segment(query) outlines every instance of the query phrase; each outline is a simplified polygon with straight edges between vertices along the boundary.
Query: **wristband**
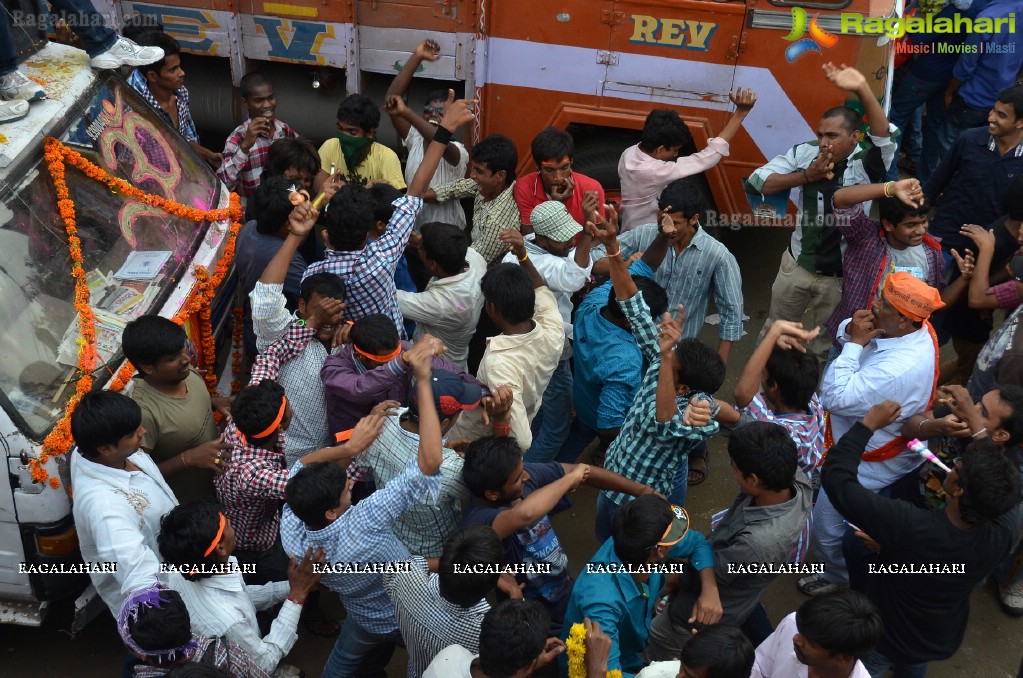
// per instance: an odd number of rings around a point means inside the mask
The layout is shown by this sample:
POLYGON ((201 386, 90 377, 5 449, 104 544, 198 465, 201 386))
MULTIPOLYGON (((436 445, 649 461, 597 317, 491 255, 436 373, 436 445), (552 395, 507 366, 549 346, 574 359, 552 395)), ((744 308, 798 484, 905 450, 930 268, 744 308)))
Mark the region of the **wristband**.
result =
POLYGON ((451 142, 453 136, 453 132, 443 127, 438 126, 433 137, 432 141, 446 145, 451 142))
POLYGON ((511 427, 510 425, 493 425, 492 428, 495 432, 500 432, 502 437, 507 437, 510 435, 511 427))
POLYGON ((807 184, 811 183, 806 169, 803 169, 802 171, 804 175, 805 183, 807 184))
POLYGON ((893 190, 895 185, 895 181, 890 181, 885 183, 883 187, 884 191, 884 196, 887 198, 891 198, 895 196, 893 190))
POLYGON ((924 438, 923 432, 923 428, 924 424, 929 420, 925 418, 923 419, 922 419, 918 427, 918 435, 920 438, 924 438))
POLYGON ((612 253, 610 252, 606 253, 607 258, 608 257, 612 257, 621 256, 621 251, 619 246, 619 249, 612 253))
POLYGON ((518 261, 521 263, 526 261, 529 257, 528 252, 521 257, 518 257, 518 261))
POLYGON ((300 606, 304 606, 304 601, 300 601, 293 597, 294 596, 289 595, 286 600, 294 603, 300 606))
POLYGON ((184 456, 184 452, 183 452, 179 454, 179 457, 182 463, 185 470, 187 470, 190 468, 187 463, 184 456))

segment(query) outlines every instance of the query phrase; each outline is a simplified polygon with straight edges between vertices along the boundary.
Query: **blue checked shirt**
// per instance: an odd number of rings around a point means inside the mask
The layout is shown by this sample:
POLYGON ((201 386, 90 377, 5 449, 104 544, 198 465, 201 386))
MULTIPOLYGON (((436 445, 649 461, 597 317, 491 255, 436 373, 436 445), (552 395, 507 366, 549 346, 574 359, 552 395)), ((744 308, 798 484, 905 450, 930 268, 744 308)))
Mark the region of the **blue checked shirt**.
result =
MULTIPOLYGON (((183 87, 175 91, 176 103, 178 118, 178 131, 187 141, 199 143, 199 139, 196 128, 190 112, 190 98, 187 88, 183 87)), ((170 126, 175 127, 168 113, 162 109, 152 93, 147 83, 138 70, 133 70, 128 82, 170 126)))
MULTIPOLYGON (((631 326, 637 342, 649 366, 619 434, 608 449, 605 462, 606 469, 648 486, 666 496, 671 494, 675 474, 682 459, 695 447, 718 431, 718 423, 712 420, 706 427, 689 427, 682 423, 684 409, 692 395, 684 399, 679 398, 679 407, 671 420, 665 423, 658 422, 656 416, 656 392, 661 359, 658 338, 658 329, 641 294, 637 292, 634 296, 619 303, 631 326)), ((604 490, 604 494, 617 505, 629 499, 630 495, 604 490)))
POLYGON ((327 249, 325 260, 311 264, 306 270, 302 280, 314 274, 326 272, 337 274, 346 281, 346 293, 344 319, 355 321, 372 314, 383 314, 393 319, 401 338, 407 338, 402 315, 397 302, 397 291, 394 279, 395 270, 404 252, 417 216, 424 202, 418 197, 403 196, 392 203, 395 208, 384 235, 373 241, 369 241, 363 249, 358 251, 342 251, 327 249))
MULTIPOLYGON (((394 532, 412 554, 427 557, 440 557, 444 543, 457 529, 462 517, 462 502, 470 500, 470 494, 462 480, 463 459, 453 450, 444 447, 441 470, 443 475, 438 501, 430 501, 426 498, 395 520, 393 526, 394 532)), ((381 432, 368 449, 354 460, 359 468, 368 468, 378 489, 387 486, 402 474, 410 460, 417 460, 420 436, 401 427, 400 418, 408 409, 398 409, 397 416, 385 418, 381 432)))
MULTIPOLYGON (((667 291, 670 312, 674 313, 680 303, 684 306, 685 312, 682 329, 682 338, 697 338, 705 321, 708 302, 712 291, 721 318, 719 336, 722 341, 738 341, 742 336, 743 303, 742 282, 737 261, 725 246, 700 227, 688 247, 676 255, 672 246, 652 278, 667 291)), ((622 256, 626 259, 634 253, 646 251, 658 234, 658 224, 646 224, 619 235, 622 256)), ((601 245, 593 254, 594 261, 606 255, 601 245)))
MULTIPOLYGON (((427 496, 436 501, 441 487, 442 475, 426 476, 420 471, 417 460, 412 460, 397 478, 347 510, 323 530, 309 530, 286 503, 281 522, 282 545, 287 554, 301 557, 309 547, 324 547, 328 565, 355 563, 381 563, 411 561, 411 555, 392 530, 392 522, 427 496)), ((382 574, 347 574, 326 572, 320 582, 339 594, 350 619, 364 630, 374 634, 385 635, 398 630, 394 606, 386 594, 382 574)), ((303 467, 300 461, 291 468, 289 480, 303 467)))

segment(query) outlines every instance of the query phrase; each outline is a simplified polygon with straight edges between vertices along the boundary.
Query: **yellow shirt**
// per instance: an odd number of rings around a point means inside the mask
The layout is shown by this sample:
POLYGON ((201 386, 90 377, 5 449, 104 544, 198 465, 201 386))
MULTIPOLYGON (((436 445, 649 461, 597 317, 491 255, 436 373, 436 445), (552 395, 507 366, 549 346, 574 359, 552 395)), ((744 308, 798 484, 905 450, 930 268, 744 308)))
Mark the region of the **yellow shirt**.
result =
MULTIPOLYGON (((400 190, 406 188, 405 182, 400 162, 396 153, 389 148, 378 142, 373 142, 368 155, 356 168, 358 175, 366 181, 383 180, 400 190)), ((344 175, 348 175, 348 169, 341 150, 340 142, 336 137, 325 142, 319 149, 322 171, 329 173, 332 164, 344 175)))

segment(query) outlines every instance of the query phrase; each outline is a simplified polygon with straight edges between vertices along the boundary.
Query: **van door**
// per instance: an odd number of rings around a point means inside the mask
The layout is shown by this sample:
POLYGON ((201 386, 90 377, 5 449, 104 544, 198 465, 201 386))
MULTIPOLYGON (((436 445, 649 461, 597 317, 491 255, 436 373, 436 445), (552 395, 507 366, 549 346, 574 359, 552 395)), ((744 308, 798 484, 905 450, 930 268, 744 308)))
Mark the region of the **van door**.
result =
MULTIPOLYGON (((604 56, 607 70, 601 97, 654 102, 680 106, 713 109, 726 108, 735 77, 736 57, 740 48, 746 8, 745 2, 715 2, 691 0, 616 0, 609 48, 604 56)), ((611 101, 602 101, 602 105, 613 106, 611 101)))

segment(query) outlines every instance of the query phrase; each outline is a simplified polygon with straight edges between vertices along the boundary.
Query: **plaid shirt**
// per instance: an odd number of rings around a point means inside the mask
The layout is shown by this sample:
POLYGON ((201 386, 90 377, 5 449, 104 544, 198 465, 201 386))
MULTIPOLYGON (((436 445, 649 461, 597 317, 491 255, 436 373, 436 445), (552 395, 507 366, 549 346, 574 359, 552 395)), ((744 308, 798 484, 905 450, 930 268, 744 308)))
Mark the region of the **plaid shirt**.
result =
MULTIPOLYGON (((273 450, 257 447, 245 442, 233 421, 228 424, 224 434, 225 441, 232 445, 231 460, 224 472, 214 478, 218 500, 236 533, 238 550, 262 552, 272 547, 279 530, 281 505, 288 476, 284 457, 285 435, 283 431, 279 432, 273 450)), ((283 364, 302 351, 315 333, 314 329, 293 322, 284 337, 270 346, 258 356, 252 370, 249 385, 255 385, 266 379, 276 379, 283 364)))
MULTIPOLYGON (((841 300, 825 324, 836 348, 841 348, 837 338, 838 325, 844 320, 851 317, 855 311, 868 308, 876 295, 886 267, 890 265, 887 242, 880 224, 865 214, 863 203, 848 208, 835 208, 834 213, 839 229, 847 244, 843 260, 844 275, 841 300)), ((928 264, 927 284, 941 291, 945 288, 944 263, 941 253, 941 246, 935 238, 925 234, 922 244, 928 264)))
POLYGON ((491 609, 485 597, 471 607, 461 607, 443 598, 439 591, 439 576, 435 573, 430 573, 425 559, 417 556, 412 559, 412 572, 384 574, 384 587, 395 608, 398 622, 409 656, 407 671, 408 678, 419 678, 441 650, 450 645, 460 645, 473 654, 478 654, 480 629, 483 617, 491 609))
POLYGON ((473 224, 471 235, 471 246, 487 260, 488 265, 494 264, 508 251, 507 246, 498 240, 499 232, 505 229, 520 230, 520 213, 514 197, 515 181, 493 200, 485 201, 476 182, 470 179, 461 179, 434 189, 438 202, 469 197, 474 197, 473 224))
MULTIPOLYGON (((662 423, 656 419, 656 395, 661 358, 657 327, 641 294, 637 293, 630 298, 618 302, 631 325, 633 334, 649 365, 619 433, 606 453, 605 468, 637 482, 647 485, 665 496, 672 494, 673 479, 681 459, 699 444, 718 431, 718 423, 713 420, 705 427, 690 427, 682 423, 685 400, 679 399, 679 407, 670 421, 662 423)), ((603 490, 604 494, 617 505, 631 497, 623 493, 603 490)))
POLYGON ((401 338, 407 338, 402 315, 397 303, 397 292, 394 280, 395 270, 408 242, 414 223, 423 203, 419 197, 402 196, 392 203, 395 208, 384 235, 368 244, 360 251, 342 251, 327 249, 325 260, 311 264, 306 270, 302 280, 314 274, 326 272, 337 274, 345 280, 346 290, 344 318, 353 322, 377 312, 393 318, 401 338))
MULTIPOLYGON (((410 561, 411 555, 392 530, 393 521, 429 495, 435 502, 440 490, 443 475, 424 476, 416 461, 412 461, 397 478, 347 510, 322 530, 310 530, 285 504, 281 527, 281 538, 286 554, 304 554, 309 546, 325 548, 327 564, 344 566, 349 563, 382 563, 410 561)), ((382 574, 353 574, 325 572, 320 582, 339 594, 351 621, 370 633, 386 635, 399 629, 394 607, 384 591, 382 574)), ((291 468, 292 477, 301 470, 302 465, 300 461, 291 468)))
POLYGON ((260 135, 247 153, 240 146, 247 133, 251 118, 249 118, 235 129, 227 139, 223 153, 223 163, 216 173, 219 179, 224 182, 229 190, 238 192, 242 197, 250 197, 258 186, 271 143, 277 139, 294 138, 298 135, 290 126, 275 117, 273 133, 270 139, 260 135))
MULTIPOLYGON (((463 459, 453 450, 444 448, 442 465, 443 479, 438 501, 431 503, 421 502, 394 521, 394 532, 412 554, 428 557, 440 557, 445 541, 457 530, 462 514, 462 502, 470 500, 470 494, 462 480, 463 459)), ((418 456, 419 436, 400 427, 400 417, 408 409, 398 410, 398 416, 385 418, 381 433, 368 449, 356 458, 355 463, 359 468, 368 468, 378 489, 386 486, 402 473, 410 461, 414 461, 418 456)))
MULTIPOLYGON (((232 678, 269 678, 269 674, 263 671, 241 647, 235 643, 222 638, 214 638, 193 634, 193 639, 198 643, 198 647, 190 657, 191 661, 206 665, 211 665, 223 671, 232 678)), ((168 675, 168 669, 142 664, 138 664, 134 670, 134 678, 154 678, 168 675)))
MULTIPOLYGON (((195 125, 190 112, 188 88, 183 87, 175 91, 176 103, 178 118, 178 131, 187 141, 199 143, 199 139, 195 125)), ((148 84, 138 70, 133 70, 128 82, 151 106, 159 115, 163 117, 170 126, 174 127, 171 117, 167 112, 163 110, 149 88, 148 84)))

